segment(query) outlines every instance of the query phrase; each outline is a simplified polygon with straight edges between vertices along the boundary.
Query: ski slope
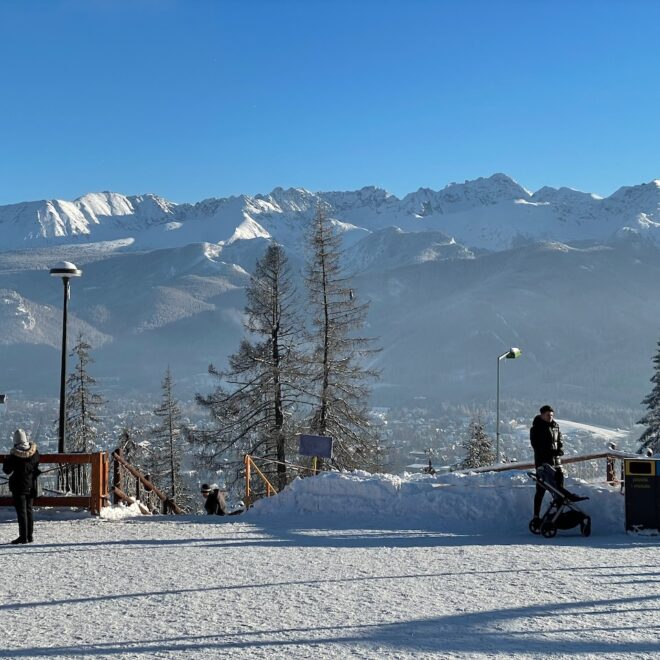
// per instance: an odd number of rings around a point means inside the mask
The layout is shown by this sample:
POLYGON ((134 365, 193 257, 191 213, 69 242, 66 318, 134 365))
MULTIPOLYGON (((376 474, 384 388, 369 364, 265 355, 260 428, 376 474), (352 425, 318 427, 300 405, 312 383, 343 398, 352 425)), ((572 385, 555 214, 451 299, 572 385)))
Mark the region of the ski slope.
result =
POLYGON ((619 443, 627 439, 632 432, 619 429, 611 429, 604 427, 585 424, 567 420, 562 420, 556 419, 557 422, 564 433, 572 433, 579 432, 591 434, 595 439, 601 439, 606 442, 612 442, 619 443))
MULTIPOLYGON (((0 545, 3 578, 0 584, 1 657, 22 658, 507 658, 511 657, 654 658, 660 654, 660 558, 658 537, 630 536, 601 522, 609 507, 614 517, 622 497, 613 490, 599 495, 594 487, 571 483, 590 494, 595 534, 587 540, 570 530, 549 541, 526 532, 532 489, 520 480, 514 497, 506 500, 504 482, 493 475, 469 476, 454 484, 429 477, 397 480, 383 475, 328 475, 298 482, 282 494, 237 517, 131 517, 128 509, 106 509, 103 519, 40 511, 36 526, 36 543, 28 546, 0 545), (440 513, 448 496, 461 515, 447 518, 431 514, 434 497, 440 513), (429 501, 422 516, 407 515, 406 500, 429 501), (374 510, 387 499, 397 502, 396 509, 374 510), (481 524, 486 517, 501 521, 500 527, 481 524), (506 501, 511 510, 487 509, 506 501), (337 513, 343 491, 343 514, 337 513)), ((8 511, 2 511, 1 537, 14 538, 16 525, 8 511)))

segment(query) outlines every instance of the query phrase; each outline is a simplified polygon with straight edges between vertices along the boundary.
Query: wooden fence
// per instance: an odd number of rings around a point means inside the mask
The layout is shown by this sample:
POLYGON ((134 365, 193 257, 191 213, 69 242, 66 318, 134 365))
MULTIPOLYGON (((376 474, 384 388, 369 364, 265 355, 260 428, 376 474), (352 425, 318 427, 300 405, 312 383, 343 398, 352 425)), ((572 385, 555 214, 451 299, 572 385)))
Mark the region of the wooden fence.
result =
MULTIPOLYGON (((57 507, 77 507, 89 509, 92 514, 98 515, 103 507, 110 504, 109 481, 110 459, 107 452, 60 454, 44 454, 40 456, 40 469, 43 473, 39 476, 40 496, 34 499, 34 506, 57 507)), ((117 449, 112 455, 113 467, 113 486, 112 491, 114 503, 122 502, 131 504, 137 501, 142 512, 146 514, 155 513, 184 513, 175 501, 151 482, 147 475, 142 473, 123 458, 121 450, 117 449)), ((13 506, 13 500, 5 483, 0 494, 0 506, 13 506)), ((0 454, 1 463, 7 456, 0 454)))
MULTIPOLYGON (((98 515, 103 507, 109 503, 108 490, 108 473, 109 461, 107 452, 97 452, 95 453, 58 454, 44 454, 40 456, 40 468, 43 474, 38 478, 43 494, 34 500, 34 506, 67 507, 80 507, 89 509, 92 514, 98 515), (44 469, 46 465, 55 465, 50 469, 44 469)), ((13 506, 13 498, 4 494, 0 499, 0 506, 13 506)), ((0 463, 8 456, 0 455, 0 463)))

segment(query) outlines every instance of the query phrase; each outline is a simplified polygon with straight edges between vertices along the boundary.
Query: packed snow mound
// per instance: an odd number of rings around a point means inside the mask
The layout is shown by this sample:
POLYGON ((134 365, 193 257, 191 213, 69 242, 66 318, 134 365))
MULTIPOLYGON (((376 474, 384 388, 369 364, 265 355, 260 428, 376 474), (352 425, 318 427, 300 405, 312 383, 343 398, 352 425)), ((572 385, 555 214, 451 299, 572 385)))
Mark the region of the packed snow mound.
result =
MULTIPOLYGON (((344 521, 351 518, 361 521, 365 519, 383 520, 402 519, 420 524, 427 524, 452 533, 496 533, 511 534, 528 533, 528 523, 532 516, 532 506, 535 484, 524 470, 501 473, 456 473, 441 475, 415 474, 402 477, 356 471, 323 473, 313 478, 296 479, 280 495, 258 501, 248 515, 269 517, 314 514, 339 517, 344 521)), ((593 535, 624 533, 624 498, 618 489, 588 483, 567 477, 565 487, 570 491, 590 498, 579 504, 580 508, 592 518, 593 535)), ((559 533, 564 534, 579 533, 577 529, 559 533)), ((544 507, 550 502, 546 493, 544 507)))
POLYGON ((122 504, 103 507, 100 512, 99 516, 102 520, 113 521, 120 521, 129 518, 139 518, 144 514, 137 502, 135 502, 127 506, 122 504))

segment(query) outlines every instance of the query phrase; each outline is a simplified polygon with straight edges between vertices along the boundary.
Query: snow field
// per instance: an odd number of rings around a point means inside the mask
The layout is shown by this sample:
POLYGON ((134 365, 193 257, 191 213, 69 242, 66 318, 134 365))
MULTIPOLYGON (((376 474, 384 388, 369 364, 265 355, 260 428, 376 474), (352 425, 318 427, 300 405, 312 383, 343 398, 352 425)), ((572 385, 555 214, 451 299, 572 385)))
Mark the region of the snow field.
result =
MULTIPOLYGON (((480 475, 404 478, 359 474, 328 474, 294 483, 288 490, 239 517, 124 517, 131 511, 110 508, 101 519, 39 510, 33 546, 0 546, 3 579, 0 583, 0 657, 23 658, 476 658, 507 657, 655 658, 660 654, 659 537, 638 537, 604 531, 602 513, 624 501, 617 492, 590 493, 596 535, 586 540, 571 530, 549 541, 526 532, 533 491, 510 475, 480 475), (421 506, 424 515, 408 516, 412 504, 421 506), (499 514, 500 525, 485 526, 499 514), (508 480, 519 488, 499 488, 508 480)), ((16 523, 6 508, 0 514, 0 532, 7 541, 15 536, 16 523)))

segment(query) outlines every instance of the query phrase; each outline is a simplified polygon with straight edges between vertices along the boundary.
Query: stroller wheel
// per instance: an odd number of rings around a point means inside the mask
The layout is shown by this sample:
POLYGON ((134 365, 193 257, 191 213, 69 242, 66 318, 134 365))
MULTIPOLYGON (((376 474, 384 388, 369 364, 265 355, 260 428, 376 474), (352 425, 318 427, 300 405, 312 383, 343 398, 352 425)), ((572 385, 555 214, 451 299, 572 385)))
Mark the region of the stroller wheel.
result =
POLYGON ((551 522, 545 522, 541 525, 540 530, 541 534, 546 538, 552 538, 556 536, 557 530, 556 526, 551 522))
POLYGON ((539 535, 541 532, 541 522, 540 518, 536 517, 534 517, 529 523, 529 529, 532 534, 539 535))
POLYGON ((591 519, 587 516, 580 524, 580 530, 583 537, 589 537, 591 533, 591 519))

